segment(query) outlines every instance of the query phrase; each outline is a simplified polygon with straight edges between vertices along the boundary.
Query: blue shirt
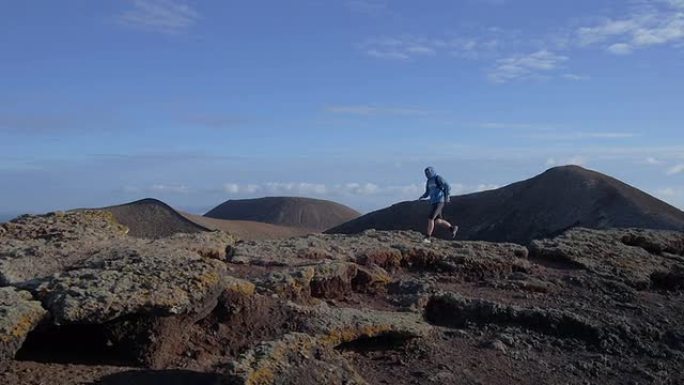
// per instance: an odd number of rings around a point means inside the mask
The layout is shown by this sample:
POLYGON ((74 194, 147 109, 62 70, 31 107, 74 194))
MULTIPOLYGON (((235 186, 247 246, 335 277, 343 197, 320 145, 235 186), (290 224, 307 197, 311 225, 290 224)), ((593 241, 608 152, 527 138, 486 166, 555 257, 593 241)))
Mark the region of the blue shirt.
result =
POLYGON ((440 176, 436 175, 428 179, 426 183, 426 194, 429 195, 430 201, 433 204, 442 202, 446 200, 443 188, 446 183, 440 176), (440 184, 436 179, 440 178, 440 184))

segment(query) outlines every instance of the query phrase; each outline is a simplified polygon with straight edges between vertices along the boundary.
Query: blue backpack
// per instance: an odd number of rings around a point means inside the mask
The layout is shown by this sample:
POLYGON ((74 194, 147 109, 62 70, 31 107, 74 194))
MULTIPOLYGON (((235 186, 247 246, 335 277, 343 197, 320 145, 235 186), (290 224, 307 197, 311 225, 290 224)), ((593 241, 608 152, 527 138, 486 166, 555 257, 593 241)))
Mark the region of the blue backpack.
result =
POLYGON ((449 184, 440 176, 439 175, 435 176, 435 182, 438 188, 442 190, 445 195, 445 197, 449 198, 450 196, 450 188, 449 184))

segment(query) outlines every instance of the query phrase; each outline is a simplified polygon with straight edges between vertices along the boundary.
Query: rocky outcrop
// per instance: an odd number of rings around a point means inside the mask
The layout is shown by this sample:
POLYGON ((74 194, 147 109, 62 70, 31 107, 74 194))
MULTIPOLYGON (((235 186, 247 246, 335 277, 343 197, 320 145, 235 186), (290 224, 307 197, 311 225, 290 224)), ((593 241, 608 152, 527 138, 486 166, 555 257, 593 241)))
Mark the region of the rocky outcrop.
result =
POLYGON ((81 211, 66 214, 58 213, 34 217, 26 216, 2 226, 7 230, 0 248, 0 269, 4 282, 30 291, 49 310, 52 327, 42 333, 48 338, 73 333, 73 325, 81 325, 92 329, 94 334, 105 336, 112 349, 129 361, 157 367, 163 366, 166 358, 183 339, 183 324, 202 318, 212 311, 220 294, 228 287, 236 287, 247 290, 245 284, 226 278, 226 265, 218 259, 225 258, 225 250, 234 240, 226 233, 212 232, 193 234, 177 234, 161 240, 146 240, 128 237, 125 228, 114 221, 110 213, 94 211, 81 211))
POLYGON ((40 303, 32 298, 31 294, 25 291, 18 291, 10 287, 2 287, 0 290, 0 368, 8 360, 14 358, 16 353, 22 345, 27 336, 45 317, 47 313, 42 307, 40 303))
POLYGON ((225 274, 225 265, 218 261, 201 257, 186 251, 154 247, 128 248, 115 247, 98 252, 89 259, 70 270, 46 279, 32 287, 32 291, 41 299, 52 315, 55 323, 102 323, 133 314, 150 313, 160 316, 167 316, 191 313, 200 309, 209 297, 217 297, 222 289, 222 278, 225 274))
POLYGON ((101 249, 104 245, 123 241, 128 229, 117 223, 111 214, 92 211, 85 211, 80 213, 65 213, 57 212, 42 216, 25 215, 1 225, 5 232, 0 243, 0 285, 14 284, 37 278, 41 278, 62 271, 79 262, 101 249))
POLYGON ((530 247, 532 255, 537 258, 577 268, 585 269, 603 277, 610 277, 621 280, 628 285, 637 289, 653 287, 677 288, 681 286, 681 276, 677 272, 677 265, 684 265, 684 233, 669 231, 662 231, 635 229, 618 229, 603 231, 577 228, 569 231, 555 238, 551 239, 533 241, 530 247))

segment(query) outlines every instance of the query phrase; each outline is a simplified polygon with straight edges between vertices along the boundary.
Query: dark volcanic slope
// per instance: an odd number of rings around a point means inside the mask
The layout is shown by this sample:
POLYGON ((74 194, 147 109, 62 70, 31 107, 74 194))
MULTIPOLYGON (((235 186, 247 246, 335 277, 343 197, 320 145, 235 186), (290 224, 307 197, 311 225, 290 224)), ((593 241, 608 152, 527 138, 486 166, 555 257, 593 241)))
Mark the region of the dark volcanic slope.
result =
POLYGON ((360 213, 346 206, 334 202, 309 198, 287 197, 267 197, 258 199, 228 200, 205 214, 206 217, 229 220, 238 220, 262 222, 278 225, 322 231, 341 224, 358 217, 360 213))
MULTIPOLYGON (((566 229, 577 226, 602 229, 632 227, 677 230, 684 230, 684 212, 641 191, 606 175, 576 166, 565 166, 551 169, 536 177, 495 190, 454 197, 445 210, 445 216, 460 226, 459 239, 465 239, 527 243, 533 239, 543 238, 557 234, 566 229)), ((429 210, 427 202, 414 202, 401 203, 363 216, 327 231, 331 233, 354 233, 373 228, 380 230, 400 230, 409 229, 424 231, 426 216, 429 210)))
POLYGON ((159 200, 149 198, 129 203, 115 206, 107 207, 101 209, 112 213, 117 221, 129 228, 129 235, 142 238, 157 238, 166 237, 176 233, 197 233, 210 230, 209 229, 191 221, 180 214, 170 206, 159 200))

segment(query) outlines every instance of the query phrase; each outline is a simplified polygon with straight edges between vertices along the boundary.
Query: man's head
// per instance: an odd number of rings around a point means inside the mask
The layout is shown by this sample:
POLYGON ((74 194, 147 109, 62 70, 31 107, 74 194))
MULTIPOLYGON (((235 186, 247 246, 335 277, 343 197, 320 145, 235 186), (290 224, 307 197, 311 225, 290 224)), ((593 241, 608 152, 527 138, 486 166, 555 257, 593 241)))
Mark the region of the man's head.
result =
POLYGON ((436 173, 433 167, 426 167, 424 171, 426 178, 428 178, 428 179, 433 177, 437 174, 436 173))

